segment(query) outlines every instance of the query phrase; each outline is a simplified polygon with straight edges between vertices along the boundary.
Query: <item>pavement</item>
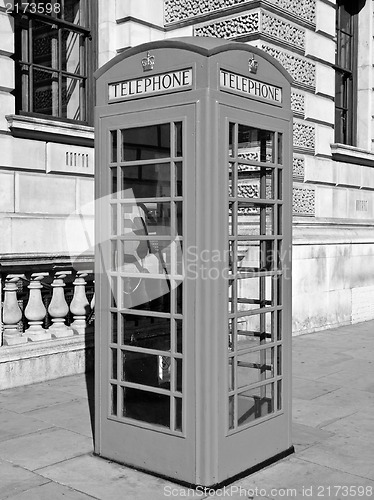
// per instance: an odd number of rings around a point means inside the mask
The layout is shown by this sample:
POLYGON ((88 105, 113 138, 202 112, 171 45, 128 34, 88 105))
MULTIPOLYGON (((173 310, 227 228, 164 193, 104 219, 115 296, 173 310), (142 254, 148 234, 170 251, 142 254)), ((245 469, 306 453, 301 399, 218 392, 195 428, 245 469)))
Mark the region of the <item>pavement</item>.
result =
POLYGON ((176 498, 191 498, 280 499, 331 499, 374 498, 374 321, 362 323, 295 337, 293 341, 293 439, 295 453, 217 492, 189 490, 173 483, 93 456, 93 444, 91 427, 93 390, 92 377, 82 375, 62 378, 30 386, 25 386, 0 392, 0 499, 19 500, 132 500, 176 498))

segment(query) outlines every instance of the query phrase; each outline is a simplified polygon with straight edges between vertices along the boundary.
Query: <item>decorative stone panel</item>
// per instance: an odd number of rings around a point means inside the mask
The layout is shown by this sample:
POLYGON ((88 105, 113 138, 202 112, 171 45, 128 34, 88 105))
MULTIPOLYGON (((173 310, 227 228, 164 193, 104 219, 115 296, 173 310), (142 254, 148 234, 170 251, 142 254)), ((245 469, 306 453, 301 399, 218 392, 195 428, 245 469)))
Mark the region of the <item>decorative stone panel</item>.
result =
POLYGON ((259 11, 251 14, 240 16, 233 18, 207 24, 203 26, 194 27, 194 36, 210 36, 219 38, 232 39, 242 36, 259 32, 259 11))
POLYGON ((303 94, 301 94, 292 91, 291 94, 291 108, 294 113, 297 114, 304 116, 305 110, 305 99, 303 94))
POLYGON ((256 33, 261 33, 293 46, 299 49, 305 49, 305 32, 294 25, 279 18, 264 12, 255 11, 249 14, 243 15, 205 24, 194 28, 194 36, 209 36, 228 39, 236 39, 248 35, 252 35, 256 33))
MULTIPOLYGON (((199 16, 208 14, 222 10, 226 10, 232 7, 249 4, 248 5, 255 3, 255 0, 165 0, 164 5, 164 19, 165 25, 175 23, 199 16)), ((271 4, 308 23, 315 24, 316 10, 316 0, 268 0, 271 4)))
POLYGON ((304 178, 305 165, 305 161, 303 157, 295 157, 294 155, 293 160, 293 178, 303 180, 304 178))
POLYGON ((292 14, 301 19, 314 25, 316 21, 316 0, 297 0, 299 1, 291 0, 269 0, 272 4, 287 11, 288 13, 292 14))
POLYGON ((293 215, 304 216, 315 216, 315 191, 313 188, 305 187, 293 187, 293 215))
POLYGON ((296 26, 279 18, 269 14, 265 12, 262 12, 261 17, 261 33, 265 34, 274 38, 281 41, 301 49, 305 49, 305 31, 296 27, 296 26))
POLYGON ((313 126, 298 122, 293 122, 293 144, 295 148, 299 148, 314 151, 315 147, 315 130, 313 126))
POLYGON ((277 60, 289 73, 294 80, 295 84, 305 85, 314 89, 315 87, 316 73, 316 69, 314 64, 302 58, 267 45, 263 44, 260 47, 266 52, 277 60))

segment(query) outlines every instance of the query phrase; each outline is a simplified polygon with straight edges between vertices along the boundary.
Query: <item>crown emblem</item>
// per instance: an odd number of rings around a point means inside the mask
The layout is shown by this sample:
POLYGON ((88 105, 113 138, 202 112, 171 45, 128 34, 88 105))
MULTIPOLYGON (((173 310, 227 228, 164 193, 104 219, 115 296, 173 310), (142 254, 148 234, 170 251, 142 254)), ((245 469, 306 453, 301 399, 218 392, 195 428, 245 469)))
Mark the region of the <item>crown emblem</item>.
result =
POLYGON ((155 57, 152 55, 147 51, 147 53, 146 57, 141 60, 142 68, 143 66, 143 71, 149 71, 153 69, 155 62, 155 57))
POLYGON ((254 59, 254 55, 252 53, 252 57, 248 60, 248 64, 249 72, 255 74, 257 73, 257 71, 259 63, 254 59))

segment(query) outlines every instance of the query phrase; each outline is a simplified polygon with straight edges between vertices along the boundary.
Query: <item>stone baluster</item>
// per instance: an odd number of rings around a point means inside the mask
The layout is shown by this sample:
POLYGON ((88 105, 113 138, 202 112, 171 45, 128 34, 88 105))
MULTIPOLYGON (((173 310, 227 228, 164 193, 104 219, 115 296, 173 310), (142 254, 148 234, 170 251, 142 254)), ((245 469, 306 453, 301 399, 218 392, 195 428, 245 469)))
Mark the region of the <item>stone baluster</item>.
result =
POLYGON ((29 341, 38 341, 51 339, 51 334, 42 327, 42 324, 47 312, 42 300, 41 291, 43 287, 41 283, 42 278, 48 275, 50 273, 33 273, 31 276, 31 281, 28 287, 30 291, 29 294, 29 299, 25 311, 25 315, 29 323, 29 328, 24 332, 29 341))
POLYGON ((73 298, 70 304, 70 310, 73 315, 73 321, 70 326, 74 331, 75 334, 85 334, 87 326, 86 317, 87 313, 89 309, 89 302, 88 302, 85 290, 86 283, 85 279, 91 271, 84 270, 86 271, 78 271, 76 278, 73 283, 74 287, 74 291, 73 298))
POLYGON ((3 345, 8 346, 22 344, 27 342, 27 337, 23 336, 19 330, 17 325, 22 318, 22 313, 17 300, 17 289, 18 291, 17 283, 23 275, 14 275, 10 274, 6 278, 4 289, 3 316, 4 333, 3 338, 3 345))
POLYGON ((62 338, 72 336, 75 332, 65 324, 65 318, 69 312, 69 308, 65 298, 64 291, 65 284, 63 279, 72 271, 60 271, 55 273, 54 279, 51 285, 53 289, 51 301, 48 308, 48 312, 51 316, 52 324, 47 331, 51 334, 52 338, 62 338))

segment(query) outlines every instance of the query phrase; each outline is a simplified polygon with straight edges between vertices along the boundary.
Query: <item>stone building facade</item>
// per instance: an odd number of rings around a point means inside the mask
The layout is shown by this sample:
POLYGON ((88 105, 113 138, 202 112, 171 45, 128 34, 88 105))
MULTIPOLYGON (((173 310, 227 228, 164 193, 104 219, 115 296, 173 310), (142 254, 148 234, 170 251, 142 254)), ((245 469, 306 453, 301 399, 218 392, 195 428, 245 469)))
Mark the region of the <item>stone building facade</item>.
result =
MULTIPOLYGON (((354 3, 337 0, 126 0, 71 0, 43 2, 39 12, 25 11, 22 2, 0 0, 0 187, 0 245, 2 297, 11 275, 22 276, 23 290, 34 280, 51 285, 59 268, 69 272, 63 280, 70 285, 80 269, 83 280, 92 275, 92 255, 79 256, 88 239, 92 241, 93 213, 93 71, 126 48, 150 41, 185 36, 208 36, 240 41, 257 46, 278 60, 292 76, 293 144, 293 333, 300 334, 374 318, 374 201, 373 2, 362 0, 354 3), (79 213, 84 210, 84 235, 79 213), (30 272, 49 275, 32 277, 30 272), (78 265, 71 267, 72 255, 78 265)), ((87 347, 87 338, 68 337, 53 340, 66 358, 66 366, 76 361, 78 370, 85 368, 82 353, 87 347)), ((45 349, 45 355, 56 351, 49 339, 44 343, 27 342, 22 349, 45 349)), ((19 336, 12 329, 13 345, 26 341, 18 326, 19 336)), ((42 378, 51 367, 48 362, 33 381, 42 378)), ((2 349, 11 360, 13 346, 2 345, 2 349)), ((18 291, 22 289, 19 280, 13 279, 18 291)))

